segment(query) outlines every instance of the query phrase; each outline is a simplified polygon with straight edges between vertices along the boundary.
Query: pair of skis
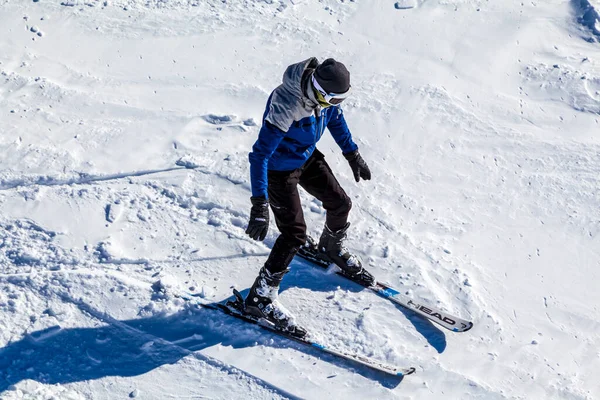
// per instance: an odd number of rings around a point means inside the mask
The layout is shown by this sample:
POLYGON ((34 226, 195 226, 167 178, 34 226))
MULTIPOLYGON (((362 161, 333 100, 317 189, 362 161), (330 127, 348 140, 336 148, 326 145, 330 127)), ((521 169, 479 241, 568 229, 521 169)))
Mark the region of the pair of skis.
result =
MULTIPOLYGON (((298 337, 278 328, 271 322, 263 318, 259 318, 244 312, 244 300, 241 294, 234 289, 235 300, 222 303, 210 303, 196 302, 202 307, 223 312, 225 314, 250 323, 255 324, 266 330, 304 345, 313 347, 331 355, 389 374, 401 377, 415 372, 415 367, 402 368, 389 365, 361 355, 331 348, 311 339, 310 334, 303 337, 298 337)), ((447 313, 435 307, 417 303, 397 290, 386 284, 378 282, 372 285, 368 285, 362 282, 353 280, 354 282, 399 305, 406 308, 431 321, 454 332, 465 332, 472 328, 473 323, 447 313)), ((314 240, 310 239, 305 246, 300 249, 298 255, 315 266, 327 269, 331 263, 319 256, 314 244, 314 240)), ((337 274, 351 280, 351 277, 338 270, 337 274)), ((187 299, 191 300, 194 295, 190 295, 187 299)))

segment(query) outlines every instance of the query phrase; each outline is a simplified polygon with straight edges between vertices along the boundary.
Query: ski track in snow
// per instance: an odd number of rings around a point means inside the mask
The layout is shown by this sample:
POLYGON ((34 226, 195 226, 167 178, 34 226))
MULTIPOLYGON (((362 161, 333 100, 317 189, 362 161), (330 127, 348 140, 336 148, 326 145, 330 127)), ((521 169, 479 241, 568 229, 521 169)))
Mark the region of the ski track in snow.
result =
MULTIPOLYGON (((0 0, 0 50, 0 208, 0 397, 5 398, 326 398, 546 398, 586 400, 600 397, 596 376, 600 373, 600 314, 595 286, 600 257, 599 167, 600 57, 597 47, 598 6, 593 0, 539 3, 490 2, 475 0, 428 0, 374 5, 364 1, 143 1, 139 0, 23 2, 0 0), (265 100, 288 64, 312 55, 336 57, 348 63, 353 75, 353 95, 344 105, 349 124, 374 177, 357 185, 331 137, 324 137, 319 146, 354 202, 348 243, 379 278, 417 300, 474 321, 473 331, 455 335, 338 277, 296 259, 282 286, 281 301, 323 342, 393 364, 417 366, 417 374, 400 381, 324 356, 209 311, 196 309, 176 296, 177 291, 200 293, 205 301, 219 301, 231 296, 231 285, 245 293, 278 235, 273 222, 265 243, 252 242, 244 233, 249 213, 250 187, 247 154, 257 135, 265 100)), ((301 191, 309 233, 319 235, 326 214, 320 203, 301 191)))

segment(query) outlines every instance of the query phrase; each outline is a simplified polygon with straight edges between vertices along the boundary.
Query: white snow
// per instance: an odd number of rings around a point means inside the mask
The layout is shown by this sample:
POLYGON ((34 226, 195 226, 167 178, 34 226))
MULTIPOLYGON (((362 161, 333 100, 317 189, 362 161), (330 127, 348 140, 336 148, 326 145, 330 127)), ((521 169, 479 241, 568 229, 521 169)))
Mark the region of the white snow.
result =
MULTIPOLYGON (((0 359, 0 399, 328 398, 427 399, 600 399, 600 158, 600 4, 597 0, 545 1, 428 0, 376 2, 360 0, 261 1, 257 0, 68 0, 28 1, 0 0, 0 359), (399 380, 320 354, 209 310, 198 310, 177 295, 182 291, 196 293, 205 301, 220 301, 230 296, 232 287, 247 291, 278 235, 274 222, 264 243, 254 242, 243 233, 249 216, 250 181, 247 156, 257 136, 268 94, 279 82, 286 66, 311 56, 334 57, 346 63, 352 74, 353 96, 344 103, 345 114, 361 153, 372 169, 373 181, 356 183, 333 138, 326 136, 318 145, 354 203, 348 244, 376 276, 422 303, 435 305, 474 322, 472 331, 458 334, 443 330, 369 292, 296 259, 284 281, 280 300, 321 342, 400 366, 415 366, 418 373, 399 380)), ((326 214, 320 203, 302 191, 304 211, 310 233, 318 236, 326 214)))

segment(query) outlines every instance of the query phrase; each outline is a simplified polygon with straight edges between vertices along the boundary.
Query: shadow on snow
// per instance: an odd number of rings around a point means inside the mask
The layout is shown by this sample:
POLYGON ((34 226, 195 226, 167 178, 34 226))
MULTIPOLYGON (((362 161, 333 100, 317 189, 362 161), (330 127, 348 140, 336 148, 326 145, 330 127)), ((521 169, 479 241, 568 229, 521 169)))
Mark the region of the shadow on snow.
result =
MULTIPOLYGON (((393 388, 399 385, 402 379, 323 353, 316 349, 299 344, 213 310, 199 309, 191 305, 179 313, 168 316, 163 315, 124 321, 116 321, 80 301, 72 301, 84 312, 107 324, 98 327, 65 329, 54 327, 34 332, 0 349, 0 394, 22 380, 30 379, 49 384, 63 384, 98 379, 109 376, 131 377, 141 375, 166 364, 175 364, 184 357, 193 356, 213 367, 232 373, 240 370, 197 352, 216 345, 244 348, 260 345, 278 348, 292 348, 355 372, 366 378, 379 382, 384 387, 393 388)), ((322 292, 334 291, 340 286, 357 293, 365 288, 336 275, 328 276, 301 260, 296 259, 292 273, 283 282, 282 291, 294 286, 299 286, 322 292)), ((446 349, 446 339, 444 333, 429 321, 400 306, 395 305, 439 354, 446 349)), ((278 391, 276 387, 250 374, 244 373, 262 385, 278 391)))
MULTIPOLYGON (((324 269, 320 271, 320 267, 314 267, 310 262, 296 257, 292 266, 292 270, 282 282, 281 289, 282 292, 291 287, 304 287, 313 291, 330 292, 334 291, 339 287, 352 292, 359 292, 367 289, 336 274, 329 274, 324 269)), ((402 312, 415 328, 439 354, 444 352, 447 345, 445 333, 432 322, 420 316, 411 310, 391 302, 400 312, 402 312)), ((376 294, 372 293, 373 296, 380 297, 376 294)))
MULTIPOLYGON (((353 371, 386 387, 393 388, 401 382, 401 378, 388 375, 323 353, 316 349, 299 344, 213 310, 199 309, 191 305, 177 314, 121 321, 114 320, 109 317, 101 318, 105 325, 89 328, 77 328, 63 329, 57 326, 34 332, 0 350, 0 394, 22 380, 29 379, 48 384, 64 384, 98 379, 110 376, 128 377, 141 375, 166 364, 175 364, 184 357, 192 356, 213 367, 229 373, 240 373, 239 369, 197 352, 216 345, 244 348, 260 345, 278 348, 291 348, 353 371)), ((261 385, 279 392, 285 397, 289 397, 288 393, 248 373, 240 372, 261 385)), ((79 300, 75 304, 85 313, 97 317, 105 315, 79 300)))

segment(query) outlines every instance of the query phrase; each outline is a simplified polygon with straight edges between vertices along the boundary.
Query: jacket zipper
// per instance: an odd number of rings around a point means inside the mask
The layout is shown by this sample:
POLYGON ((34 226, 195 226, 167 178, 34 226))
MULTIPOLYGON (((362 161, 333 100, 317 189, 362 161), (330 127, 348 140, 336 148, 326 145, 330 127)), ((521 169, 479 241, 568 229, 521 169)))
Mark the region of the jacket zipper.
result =
POLYGON ((317 120, 317 141, 320 140, 324 130, 323 123, 323 121, 322 108, 318 107, 318 112, 316 107, 315 112, 315 116, 317 120))

